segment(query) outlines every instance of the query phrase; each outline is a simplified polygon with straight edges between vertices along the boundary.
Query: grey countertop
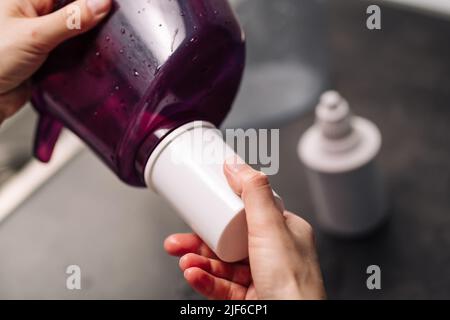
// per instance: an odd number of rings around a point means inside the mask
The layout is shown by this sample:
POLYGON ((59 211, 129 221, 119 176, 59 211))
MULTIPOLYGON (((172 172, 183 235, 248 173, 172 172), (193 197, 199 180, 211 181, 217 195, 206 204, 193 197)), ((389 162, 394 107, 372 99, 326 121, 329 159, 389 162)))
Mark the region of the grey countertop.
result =
MULTIPOLYGON (((381 299, 418 298, 450 298, 450 169, 450 41, 450 22, 382 6, 382 31, 370 31, 365 28, 365 10, 367 5, 359 1, 331 1, 331 30, 334 82, 337 88, 350 102, 355 113, 369 118, 378 124, 383 134, 384 144, 379 161, 385 177, 390 200, 392 217, 389 223, 371 237, 354 241, 339 241, 318 233, 318 244, 327 288, 330 298, 381 299), (377 292, 366 290, 366 267, 372 264, 380 265, 382 272, 382 290, 377 292)), ((286 181, 287 172, 281 173, 276 182, 284 196, 288 198, 288 206, 300 212, 314 212, 300 168, 296 163, 295 157, 287 156, 282 159, 282 170, 291 170, 298 166, 299 176, 286 181)), ((290 146, 286 146, 286 154, 294 143, 295 132, 302 132, 312 119, 305 119, 285 129, 284 134, 290 146)))
MULTIPOLYGON (((335 299, 450 298, 450 191, 450 41, 450 23, 413 13, 406 13, 383 6, 383 31, 370 31, 365 28, 365 5, 360 1, 330 1, 333 77, 336 88, 350 101, 355 112, 376 122, 383 132, 384 144, 379 161, 387 182, 392 214, 390 221, 371 237, 352 241, 335 239, 317 231, 318 246, 329 297, 335 299), (382 290, 374 292, 366 288, 366 267, 374 263, 382 268, 382 290)), ((198 297, 185 285, 175 259, 166 256, 161 246, 166 235, 187 229, 167 205, 148 191, 132 189, 123 185, 89 152, 84 152, 51 180, 0 227, 0 298, 150 298, 188 299, 198 297), (82 267, 82 291, 67 291, 65 269, 70 263, 82 267)), ((315 224, 313 208, 302 168, 296 155, 296 145, 301 134, 313 122, 311 114, 284 127, 281 131, 281 172, 272 179, 274 187, 283 197, 289 209, 300 214, 315 224)))
POLYGON ((130 188, 122 183, 90 152, 84 151, 17 210, 11 217, 0 226, 0 299, 171 299, 179 299, 196 297, 184 282, 176 260, 166 255, 162 246, 165 236, 171 233, 188 230, 185 226, 165 203, 149 191, 130 188), (77 265, 81 268, 82 290, 66 290, 66 268, 70 265, 77 265))

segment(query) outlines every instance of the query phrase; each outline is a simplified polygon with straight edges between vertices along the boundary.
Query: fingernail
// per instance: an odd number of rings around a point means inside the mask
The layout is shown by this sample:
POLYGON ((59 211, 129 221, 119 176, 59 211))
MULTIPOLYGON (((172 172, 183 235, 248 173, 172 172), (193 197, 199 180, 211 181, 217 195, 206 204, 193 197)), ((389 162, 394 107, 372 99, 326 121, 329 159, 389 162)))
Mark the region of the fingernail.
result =
POLYGON ((185 265, 186 255, 182 257, 181 257, 179 261, 179 266, 182 271, 185 271, 187 269, 185 265))
POLYGON ((239 172, 244 168, 246 167, 246 163, 238 156, 234 156, 229 158, 228 158, 225 162, 227 169, 234 173, 238 173, 239 172))
POLYGON ((87 0, 87 5, 89 9, 95 15, 99 15, 104 13, 108 11, 110 4, 111 0, 87 0))
POLYGON ((184 270, 183 274, 185 279, 189 281, 192 277, 192 275, 194 272, 195 271, 194 268, 186 268, 188 269, 184 270))

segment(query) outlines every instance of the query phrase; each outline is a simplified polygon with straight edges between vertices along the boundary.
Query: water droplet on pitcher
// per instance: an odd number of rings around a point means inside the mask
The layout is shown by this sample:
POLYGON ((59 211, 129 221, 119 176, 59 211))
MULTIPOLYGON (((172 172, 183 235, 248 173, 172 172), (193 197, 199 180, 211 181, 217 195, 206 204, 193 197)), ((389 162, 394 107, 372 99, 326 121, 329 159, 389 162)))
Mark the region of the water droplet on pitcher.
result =
POLYGON ((121 34, 125 34, 126 31, 125 28, 121 28, 121 34))
POLYGON ((135 77, 139 77, 139 72, 135 69, 134 68, 133 73, 135 77))

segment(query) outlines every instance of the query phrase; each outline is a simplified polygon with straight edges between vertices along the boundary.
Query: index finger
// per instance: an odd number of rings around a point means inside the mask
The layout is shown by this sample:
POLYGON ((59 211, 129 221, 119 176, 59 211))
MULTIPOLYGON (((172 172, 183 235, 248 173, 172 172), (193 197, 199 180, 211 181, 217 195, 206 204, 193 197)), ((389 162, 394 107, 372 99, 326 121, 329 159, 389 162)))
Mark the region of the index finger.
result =
POLYGON ((180 257, 185 255, 189 253, 194 253, 208 258, 217 259, 217 256, 213 252, 197 235, 193 234, 175 234, 170 236, 165 240, 164 245, 165 250, 172 256, 180 257))

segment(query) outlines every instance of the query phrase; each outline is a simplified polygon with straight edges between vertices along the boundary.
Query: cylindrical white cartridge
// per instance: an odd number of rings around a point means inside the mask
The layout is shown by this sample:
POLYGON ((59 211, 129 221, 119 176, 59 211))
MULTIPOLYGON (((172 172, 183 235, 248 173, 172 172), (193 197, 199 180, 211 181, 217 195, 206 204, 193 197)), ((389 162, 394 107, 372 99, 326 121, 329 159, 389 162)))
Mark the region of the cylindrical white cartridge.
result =
MULTIPOLYGON (((198 121, 189 123, 175 130, 162 140, 151 156, 146 166, 145 175, 147 185, 169 202, 191 228, 216 254, 220 259, 226 262, 234 262, 242 260, 248 257, 248 235, 244 204, 240 197, 233 192, 226 179, 223 169, 225 161, 235 156, 235 152, 224 142, 221 132, 210 123, 198 121)), ((282 209, 281 199, 277 198, 278 204, 282 209)))
POLYGON ((305 165, 316 210, 318 222, 324 230, 334 234, 345 236, 358 236, 366 234, 382 223, 386 216, 386 201, 379 172, 375 163, 375 159, 381 148, 381 134, 377 127, 370 121, 352 115, 347 101, 334 91, 330 91, 323 94, 316 110, 316 123, 303 136, 300 141, 298 151, 300 158, 305 165))

